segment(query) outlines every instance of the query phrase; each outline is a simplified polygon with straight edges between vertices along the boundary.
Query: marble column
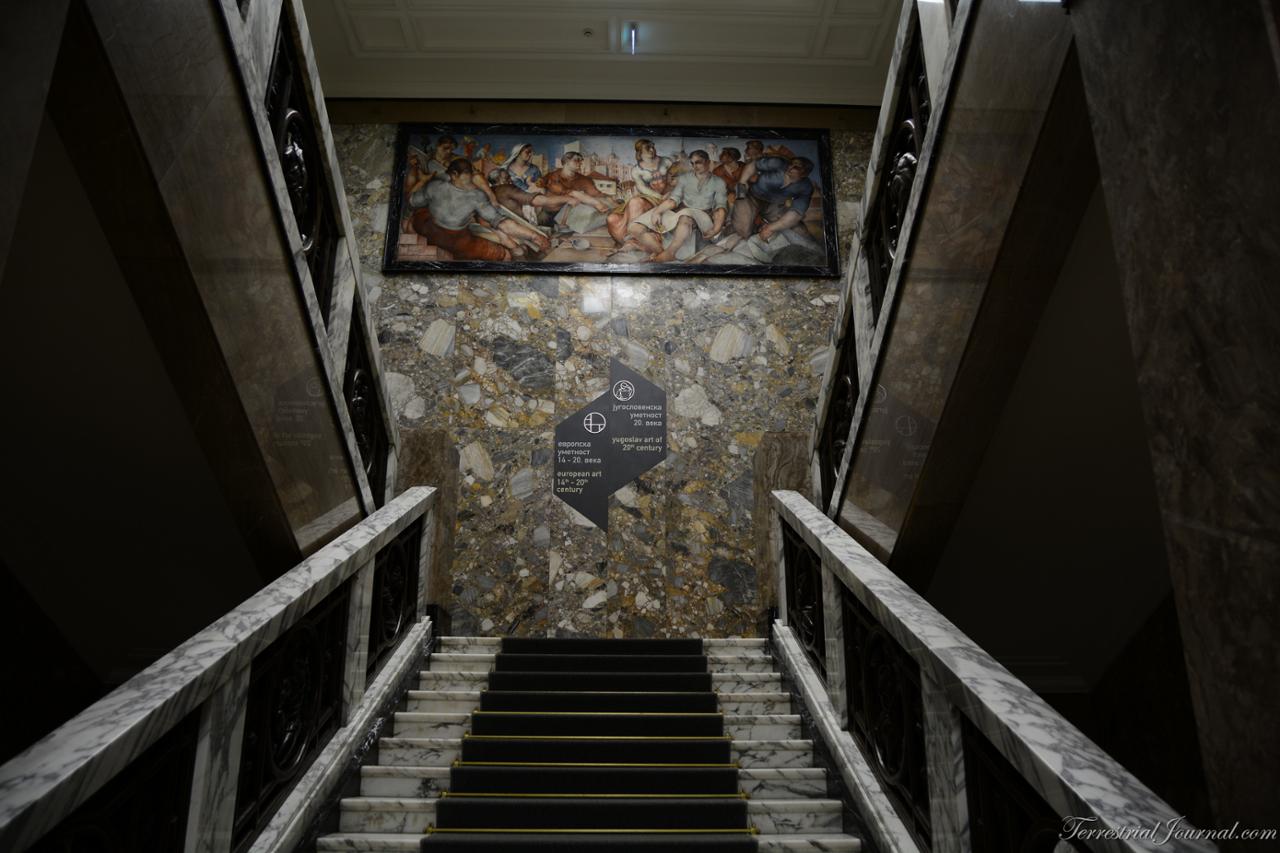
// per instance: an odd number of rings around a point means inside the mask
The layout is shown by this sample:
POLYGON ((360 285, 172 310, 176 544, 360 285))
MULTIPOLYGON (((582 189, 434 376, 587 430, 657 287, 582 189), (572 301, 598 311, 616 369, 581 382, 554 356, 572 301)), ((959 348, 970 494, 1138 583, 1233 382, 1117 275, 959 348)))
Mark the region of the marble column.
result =
MULTIPOLYGON (((417 620, 422 620, 426 615, 426 608, 433 600, 430 596, 430 590, 433 582, 434 546, 436 535, 436 510, 434 502, 424 515, 423 524, 419 545, 418 586, 418 599, 416 609, 417 620)), ((434 634, 436 626, 432 626, 434 634)))
POLYGON ((206 700, 201 711, 184 853, 227 853, 231 850, 234 824, 234 812, 250 677, 251 666, 245 666, 206 700))
POLYGON ((369 635, 375 564, 375 559, 370 559, 357 570, 351 580, 352 586, 349 602, 344 662, 344 690, 343 718, 344 724, 350 722, 352 715, 358 707, 365 691, 367 676, 369 635))
POLYGON ((846 689, 847 677, 845 655, 842 595, 843 585, 835 576, 832 568, 827 565, 827 558, 823 558, 822 579, 822 591, 827 692, 842 728, 848 728, 848 706, 846 689))
POLYGON ((766 516, 770 532, 768 539, 769 555, 766 565, 772 567, 773 573, 775 600, 779 622, 784 625, 788 624, 787 615, 788 601, 786 587, 786 573, 782 526, 783 522, 778 514, 771 510, 766 516))
POLYGON ((771 555, 774 546, 773 535, 773 513, 771 507, 771 492, 778 489, 787 489, 807 493, 809 451, 807 436, 798 433, 782 432, 764 432, 752 460, 753 520, 759 601, 762 612, 775 603, 781 612, 783 607, 774 600, 775 580, 771 555))
POLYGON ((1096 145, 1146 425, 1206 778, 1217 824, 1275 825, 1275 793, 1280 787, 1280 728, 1274 721, 1280 702, 1280 656, 1277 652, 1276 608, 1280 597, 1280 481, 1275 463, 1280 407, 1274 387, 1280 360, 1274 337, 1280 321, 1274 283, 1280 264, 1280 162, 1274 152, 1280 133, 1280 49, 1276 44, 1276 6, 1262 1, 1208 4, 1192 0, 1078 1, 1070 11, 1096 145))
MULTIPOLYGON (((429 485, 437 488, 437 495, 428 515, 427 522, 432 532, 429 540, 424 529, 422 557, 426 559, 429 553, 431 570, 425 577, 426 583, 419 589, 424 602, 448 607, 452 577, 451 569, 459 490, 459 453, 447 430, 401 428, 400 464, 396 480, 397 489, 401 490, 417 485, 429 485)), ((441 626, 435 626, 434 633, 441 634, 441 626)))
POLYGON ((924 714, 926 763, 930 804, 932 851, 936 853, 970 853, 969 821, 960 713, 932 677, 922 672, 921 687, 924 714))

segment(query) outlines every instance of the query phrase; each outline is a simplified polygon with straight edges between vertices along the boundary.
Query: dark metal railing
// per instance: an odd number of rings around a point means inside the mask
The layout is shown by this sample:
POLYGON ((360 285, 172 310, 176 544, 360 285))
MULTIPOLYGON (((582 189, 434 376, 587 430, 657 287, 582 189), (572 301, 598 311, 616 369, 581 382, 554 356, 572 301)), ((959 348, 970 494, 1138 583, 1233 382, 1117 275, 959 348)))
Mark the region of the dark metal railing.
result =
POLYGON ((853 422, 860 389, 857 362, 856 336, 851 322, 838 348, 833 379, 828 389, 828 400, 825 418, 818 442, 819 474, 823 509, 829 505, 836 483, 853 422))
POLYGON ((304 77, 295 46, 290 16, 287 11, 281 16, 266 94, 265 104, 291 205, 322 317, 328 324, 333 292, 337 250, 340 233, 322 165, 324 161, 316 129, 318 125, 306 95, 304 77))
POLYGON ((170 853, 184 848, 192 776, 197 748, 199 714, 192 713, 157 741, 127 768, 86 801, 31 849, 34 853, 96 853, 100 851, 135 851, 139 853, 170 853))
POLYGON ((368 656, 367 675, 371 679, 385 662, 415 619, 418 596, 418 570, 421 552, 422 522, 419 521, 399 535, 380 552, 375 563, 368 638, 368 656))
POLYGON ((372 493, 375 506, 381 506, 385 500, 386 477, 390 445, 382 408, 377 397, 379 384, 373 371, 371 358, 364 329, 363 314, 357 305, 352 317, 343 389, 343 393, 364 470, 372 493))
POLYGON ((898 253, 909 200, 923 149, 925 135, 932 110, 919 25, 917 18, 911 29, 899 78, 900 83, 893 112, 893 121, 886 132, 884 143, 887 149, 877 173, 876 187, 863 226, 863 246, 868 270, 873 320, 879 322, 891 270, 898 253))
POLYGON ((819 557, 796 531, 784 522, 782 526, 787 619, 808 656, 825 678, 826 672, 826 655, 821 565, 819 557))
POLYGON ((905 822, 925 847, 931 847, 930 808, 925 743, 924 717, 919 666, 883 628, 847 588, 842 588, 842 605, 848 717, 848 729, 872 761, 872 766, 905 822))
POLYGON ((1064 821, 971 723, 963 721, 962 736, 971 842, 974 850, 1008 850, 1020 853, 1066 853, 1073 850, 1088 853, 1089 849, 1078 839, 1064 839, 1064 821))
POLYGON ((235 807, 233 850, 245 850, 318 752, 341 723, 344 655, 352 583, 350 579, 285 632, 255 659, 251 672, 235 807))

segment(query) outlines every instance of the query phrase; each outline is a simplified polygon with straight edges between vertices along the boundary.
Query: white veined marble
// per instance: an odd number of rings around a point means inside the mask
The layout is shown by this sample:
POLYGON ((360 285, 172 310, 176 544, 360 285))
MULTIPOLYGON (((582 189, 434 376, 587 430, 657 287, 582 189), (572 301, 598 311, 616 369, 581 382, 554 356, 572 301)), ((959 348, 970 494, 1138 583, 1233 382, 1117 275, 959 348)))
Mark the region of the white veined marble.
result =
POLYGON ((839 800, 816 799, 787 799, 783 800, 753 800, 748 803, 748 821, 762 833, 783 834, 814 832, 840 832, 842 825, 842 805, 839 800))

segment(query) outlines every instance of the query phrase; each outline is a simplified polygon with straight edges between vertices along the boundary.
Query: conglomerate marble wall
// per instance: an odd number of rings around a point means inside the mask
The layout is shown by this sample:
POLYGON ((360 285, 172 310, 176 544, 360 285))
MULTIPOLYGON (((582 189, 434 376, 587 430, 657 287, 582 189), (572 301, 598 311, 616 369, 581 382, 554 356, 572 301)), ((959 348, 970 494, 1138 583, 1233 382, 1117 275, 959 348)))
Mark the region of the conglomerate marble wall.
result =
MULTIPOLYGON (((752 456, 766 431, 809 432, 828 351, 840 279, 481 274, 380 274, 395 134, 395 125, 336 125, 333 130, 394 409, 402 430, 443 429, 456 441, 461 471, 455 549, 446 601, 455 634, 597 636, 754 635, 762 624, 752 534, 752 456), (612 497, 609 531, 599 530, 551 494, 554 424, 606 390, 613 355, 668 392, 669 458, 612 497)), ((832 135, 842 259, 845 263, 871 145, 871 133, 837 132, 832 135)))

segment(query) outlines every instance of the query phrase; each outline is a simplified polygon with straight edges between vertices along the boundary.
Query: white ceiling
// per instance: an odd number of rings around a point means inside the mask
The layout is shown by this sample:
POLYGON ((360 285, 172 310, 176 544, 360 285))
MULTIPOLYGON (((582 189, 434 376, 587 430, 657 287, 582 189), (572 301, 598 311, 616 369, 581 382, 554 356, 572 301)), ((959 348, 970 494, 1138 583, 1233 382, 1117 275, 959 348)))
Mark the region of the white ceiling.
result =
POLYGON ((495 99, 646 101, 696 101, 717 103, 879 105, 902 0, 304 0, 326 97, 373 98, 495 99), (628 34, 633 23, 637 33, 637 54, 630 54, 628 34))

